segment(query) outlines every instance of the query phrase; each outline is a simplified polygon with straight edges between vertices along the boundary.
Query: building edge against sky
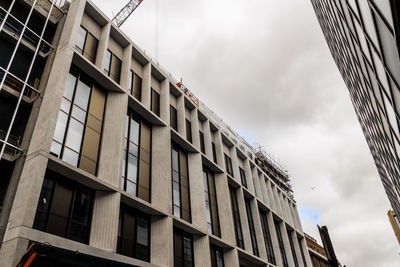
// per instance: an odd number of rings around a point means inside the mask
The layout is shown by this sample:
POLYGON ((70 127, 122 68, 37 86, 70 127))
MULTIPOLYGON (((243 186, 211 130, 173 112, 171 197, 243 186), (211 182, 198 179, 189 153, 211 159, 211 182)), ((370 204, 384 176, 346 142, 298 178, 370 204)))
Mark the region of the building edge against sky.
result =
POLYGON ((91 1, 75 0, 63 6, 44 0, 34 1, 8 0, 0 3, 0 46, 4 54, 0 61, 0 113, 0 170, 2 174, 0 192, 1 209, 0 218, 0 266, 13 266, 32 242, 48 243, 55 247, 138 266, 311 266, 296 203, 293 197, 287 172, 262 152, 249 145, 182 86, 139 48, 104 15, 91 1))
POLYGON ((386 193, 396 214, 400 214, 400 134, 399 127, 400 105, 400 93, 399 89, 400 81, 399 40, 400 36, 399 19, 400 5, 398 1, 380 0, 370 0, 366 1, 354 0, 350 1, 342 0, 329 1, 317 0, 311 0, 322 30, 332 55, 349 91, 351 99, 363 132, 375 163, 386 193))

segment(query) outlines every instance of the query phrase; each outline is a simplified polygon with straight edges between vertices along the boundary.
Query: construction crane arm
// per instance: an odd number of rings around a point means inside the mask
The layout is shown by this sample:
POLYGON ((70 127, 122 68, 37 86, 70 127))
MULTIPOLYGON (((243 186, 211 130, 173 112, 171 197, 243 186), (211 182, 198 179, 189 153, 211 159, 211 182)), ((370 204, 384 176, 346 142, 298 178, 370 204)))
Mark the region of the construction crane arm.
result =
POLYGON ((113 22, 119 27, 122 25, 133 12, 143 1, 144 0, 131 0, 126 4, 124 8, 122 8, 112 20, 112 22, 113 22))

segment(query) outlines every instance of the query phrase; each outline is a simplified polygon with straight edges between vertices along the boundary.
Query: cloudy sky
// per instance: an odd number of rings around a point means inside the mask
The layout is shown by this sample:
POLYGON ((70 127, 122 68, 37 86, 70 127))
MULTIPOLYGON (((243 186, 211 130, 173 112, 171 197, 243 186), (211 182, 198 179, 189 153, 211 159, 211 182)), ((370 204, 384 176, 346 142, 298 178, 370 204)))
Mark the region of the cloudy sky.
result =
MULTIPOLYGON (((122 27, 123 31, 152 57, 157 57, 160 64, 178 79, 182 78, 187 87, 230 125, 251 142, 259 142, 272 154, 287 166, 292 176, 296 198, 305 232, 319 239, 316 224, 327 225, 339 260, 350 267, 400 266, 399 247, 385 213, 390 207, 353 109, 347 90, 332 59, 309 0, 217 0, 145 0, 122 27)), ((111 1, 93 0, 110 18, 129 0, 117 0, 111 1)))

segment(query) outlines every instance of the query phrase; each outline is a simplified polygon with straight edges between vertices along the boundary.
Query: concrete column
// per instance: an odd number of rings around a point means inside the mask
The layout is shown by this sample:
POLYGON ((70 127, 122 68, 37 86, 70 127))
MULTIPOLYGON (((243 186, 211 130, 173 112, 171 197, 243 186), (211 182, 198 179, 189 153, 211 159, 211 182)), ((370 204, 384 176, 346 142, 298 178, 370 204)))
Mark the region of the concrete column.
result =
POLYGON ((280 200, 282 211, 282 217, 287 223, 288 221, 288 219, 286 207, 286 203, 283 195, 282 192, 278 191, 278 195, 280 200))
POLYGON ((151 226, 151 243, 150 250, 151 258, 151 263, 159 266, 174 267, 174 260, 173 237, 173 221, 171 217, 167 217, 153 216, 151 226))
POLYGON ((298 224, 299 229, 297 230, 302 234, 303 234, 303 230, 301 222, 298 211, 296 204, 294 207, 294 214, 298 224))
POLYGON ((204 140, 205 152, 206 156, 212 160, 213 159, 212 144, 211 132, 210 128, 210 124, 208 120, 207 120, 203 122, 203 128, 204 140))
POLYGON ((212 267, 211 266, 211 257, 210 252, 209 239, 208 235, 201 236, 197 235, 193 236, 194 257, 194 261, 196 266, 212 267))
POLYGON ((260 185, 258 177, 258 172, 257 168, 253 168, 252 170, 252 174, 251 179, 252 177, 252 183, 254 187, 256 195, 259 199, 263 199, 260 185))
POLYGON ((294 206, 292 202, 290 202, 290 209, 291 215, 294 225, 295 229, 298 230, 300 229, 299 224, 297 220, 297 218, 295 214, 294 206))
POLYGON ((94 203, 91 227, 90 236, 90 240, 89 245, 98 248, 108 251, 112 252, 116 252, 117 243, 118 227, 119 218, 120 202, 120 193, 116 192, 96 191, 96 195, 94 203))
POLYGON ((216 155, 218 165, 225 171, 226 169, 224 157, 223 147, 222 140, 221 131, 219 130, 217 131, 216 131, 214 135, 215 139, 216 155))
POLYGON ((252 246, 249 228, 247 217, 245 202, 243 192, 241 188, 240 188, 236 190, 237 196, 238 205, 239 209, 241 225, 242 229, 244 244, 245 249, 248 253, 253 254, 252 246))
POLYGON ((292 231, 291 234, 292 235, 288 237, 292 239, 292 240, 295 251, 296 256, 299 267, 305 267, 303 262, 301 254, 301 250, 298 242, 297 235, 296 231, 292 231))
POLYGON ((255 233, 256 237, 256 241, 258 245, 259 254, 262 259, 266 261, 267 261, 267 256, 265 244, 263 236, 263 234, 260 216, 258 208, 257 201, 254 197, 250 202, 253 218, 255 233))
POLYGON ((269 196, 271 206, 270 206, 272 210, 276 211, 277 209, 275 202, 275 200, 271 185, 271 182, 268 177, 266 180, 267 192, 269 196))
POLYGON ((133 46, 129 45, 125 47, 123 51, 123 56, 121 68, 120 79, 120 86, 129 94, 130 94, 129 89, 130 84, 129 83, 130 79, 130 75, 132 56, 132 47, 133 46))
POLYGON ((289 241, 288 233, 287 232, 286 224, 283 220, 283 222, 280 222, 281 231, 284 247, 285 250, 288 263, 289 266, 295 266, 294 264, 294 260, 292 255, 291 248, 289 241))
POLYGON ((230 155, 232 163, 233 177, 239 184, 241 184, 240 177, 239 166, 237 153, 236 148, 235 146, 234 146, 230 148, 230 155))
POLYGON ((274 221, 273 217, 272 212, 267 212, 266 218, 267 217, 268 224, 270 231, 273 248, 274 253, 276 261, 276 266, 283 266, 283 264, 279 246, 277 234, 275 227, 274 221))
POLYGON ((116 187, 120 188, 122 173, 122 159, 124 151, 124 135, 126 127, 126 120, 128 100, 128 95, 119 93, 108 92, 104 118, 101 144, 98 168, 98 178, 116 187))
POLYGON ((270 206, 269 200, 268 197, 267 190, 265 182, 264 175, 261 173, 258 177, 259 179, 261 191, 262 193, 263 201, 266 205, 270 206))
POLYGON ((280 201, 277 190, 276 186, 272 186, 272 190, 276 206, 276 213, 282 217, 283 215, 282 216, 282 211, 280 201))
MULTIPOLYGON (((231 201, 229 189, 226 175, 223 173, 217 173, 214 175, 217 197, 217 202, 219 207, 224 207, 223 209, 221 208, 218 210, 219 214, 219 218, 221 227, 220 226, 221 232, 221 238, 234 247, 236 244, 235 232, 232 212, 231 201)), ((229 266, 231 265, 226 265, 229 266)))
POLYGON ((200 152, 200 143, 199 130, 199 126, 198 113, 196 108, 192 110, 191 111, 191 118, 192 136, 192 143, 200 152))
POLYGON ((303 253, 306 261, 307 266, 313 266, 312 262, 311 261, 310 255, 308 251, 306 242, 304 236, 303 239, 302 237, 300 241, 301 243, 301 248, 303 249, 303 253))
POLYGON ((151 158, 152 156, 151 177, 151 201, 153 205, 161 209, 169 214, 172 214, 172 189, 171 166, 171 133, 168 127, 153 126, 152 131, 152 151, 151 158))
POLYGON ((246 177, 247 189, 254 194, 255 194, 254 183, 253 185, 252 178, 252 171, 250 166, 250 162, 246 157, 246 160, 244 162, 244 169, 246 177))
POLYGON ((170 122, 170 98, 169 81, 166 79, 165 79, 161 82, 160 103, 160 118, 167 124, 171 123, 170 122))
POLYGON ((198 153, 188 153, 189 173, 190 200, 191 207, 192 224, 207 233, 207 223, 205 219, 206 217, 205 197, 204 190, 201 155, 198 153))
POLYGON ((151 105, 151 61, 143 66, 142 88, 141 99, 142 104, 147 108, 150 109, 151 105))
POLYGON ((100 69, 103 73, 104 66, 104 62, 106 54, 106 52, 108 48, 109 39, 110 37, 111 23, 107 23, 107 24, 103 26, 100 37, 97 50, 97 54, 95 62, 96 67, 100 69))
POLYGON ((3 243, 1 248, 0 255, 1 260, 0 263, 0 267, 5 267, 16 266, 16 265, 27 249, 29 244, 29 240, 21 238, 16 238, 11 240, 10 240, 6 243, 8 244, 3 243))
POLYGON ((184 101, 185 99, 184 95, 180 95, 182 96, 177 97, 177 120, 178 128, 178 132, 184 139, 186 136, 186 130, 185 117, 186 119, 185 112, 185 105, 184 101))
POLYGON ((294 222, 292 216, 290 206, 290 202, 288 198, 286 197, 285 196, 285 200, 287 215, 289 224, 294 228, 295 228, 294 222))
POLYGON ((224 252, 224 262, 225 266, 234 267, 239 267, 239 262, 238 253, 236 249, 230 249, 224 252))

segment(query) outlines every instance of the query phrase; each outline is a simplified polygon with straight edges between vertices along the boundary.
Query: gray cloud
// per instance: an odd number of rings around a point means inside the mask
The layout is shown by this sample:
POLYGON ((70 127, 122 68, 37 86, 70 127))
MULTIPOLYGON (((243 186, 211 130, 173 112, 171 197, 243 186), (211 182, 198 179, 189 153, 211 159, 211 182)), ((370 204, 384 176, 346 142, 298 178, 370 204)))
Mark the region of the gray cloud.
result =
MULTIPOLYGON (((296 198, 299 206, 308 208, 319 214, 320 224, 328 226, 338 259, 349 267, 398 266, 399 249, 385 211, 390 207, 352 107, 347 90, 332 59, 309 1, 277 0, 273 1, 257 0, 250 1, 228 0, 211 1, 145 0, 123 27, 124 32, 149 53, 155 55, 156 1, 159 5, 159 62, 178 79, 183 76, 185 85, 229 124, 252 140, 258 141, 287 165, 292 176, 296 198)), ((128 1, 111 1, 94 0, 109 16, 128 1)), ((317 228, 311 221, 302 220, 305 232, 317 237, 317 228)))

